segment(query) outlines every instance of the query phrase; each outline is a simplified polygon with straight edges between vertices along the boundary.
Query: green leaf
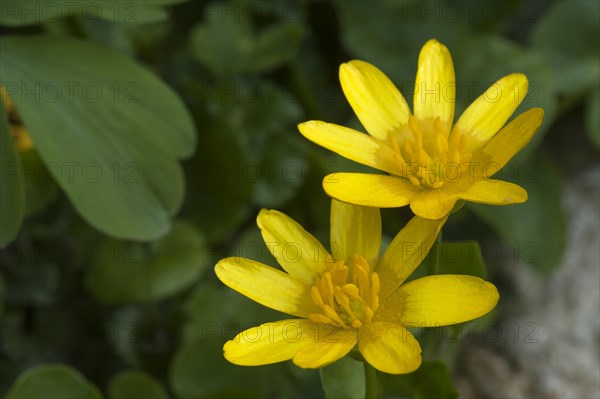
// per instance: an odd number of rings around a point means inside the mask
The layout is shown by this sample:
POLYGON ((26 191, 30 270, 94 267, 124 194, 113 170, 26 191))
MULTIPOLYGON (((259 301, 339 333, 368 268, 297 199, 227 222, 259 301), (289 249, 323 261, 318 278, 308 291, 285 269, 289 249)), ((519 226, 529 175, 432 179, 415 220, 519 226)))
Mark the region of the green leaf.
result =
POLYGON ((330 365, 320 369, 321 380, 326 399, 360 399, 364 397, 365 393, 365 378, 364 374, 363 363, 355 360, 348 355, 330 365))
POLYGON ((439 274, 450 274, 469 275, 484 278, 486 274, 485 264, 479 243, 475 241, 466 241, 462 242, 442 242, 438 248, 439 252, 439 274))
POLYGON ((71 399, 102 399, 100 391, 81 374, 76 370, 69 366, 58 364, 52 365, 43 365, 32 368, 21 374, 12 386, 6 395, 6 399, 46 399, 50 398, 71 399))
POLYGON ((514 261, 526 264, 541 272, 550 272, 559 263, 566 244, 566 223, 561 201, 562 192, 561 181, 557 167, 549 160, 541 156, 537 156, 528 162, 510 162, 495 178, 516 182, 527 190, 529 197, 528 201, 522 204, 500 207, 469 203, 468 207, 479 217, 490 225, 504 242, 511 247, 514 261))
POLYGON ((129 60, 103 47, 73 39, 45 37, 21 37, 11 36, 0 39, 2 53, 0 77, 17 110, 34 141, 41 158, 84 219, 103 232, 121 238, 144 240, 155 239, 168 231, 172 217, 180 207, 184 192, 184 178, 177 159, 189 156, 194 151, 195 139, 193 124, 187 111, 175 93, 152 74, 129 60))
POLYGON ((4 103, 0 101, 0 206, 0 248, 2 248, 12 241, 17 235, 23 219, 24 209, 24 188, 22 182, 22 168, 12 135, 7 112, 4 103))
POLYGON ((169 397, 165 389, 162 384, 149 374, 143 371, 135 370, 126 370, 121 372, 112 378, 109 384, 108 391, 108 397, 111 399, 130 399, 134 398, 155 399, 166 399, 169 397))
POLYGON ((458 398, 459 394, 454 385, 449 371, 444 363, 437 361, 424 361, 418 370, 412 373, 403 375, 393 375, 380 373, 378 379, 382 384, 385 393, 384 398, 397 398, 428 399, 432 398, 441 399, 453 399, 458 398))
POLYGON ((207 262, 204 257, 205 245, 202 234, 189 223, 176 222, 168 235, 146 246, 140 243, 109 240, 99 249, 99 259, 93 263, 86 278, 87 287, 97 300, 108 303, 143 302, 157 301, 172 295, 192 285, 204 270, 207 262))
POLYGON ((206 11, 207 21, 196 25, 191 34, 191 51, 196 60, 204 65, 217 75, 225 75, 245 73, 262 73, 276 68, 293 59, 298 52, 303 34, 302 27, 298 24, 287 22, 276 22, 256 33, 250 20, 252 10, 260 8, 258 6, 248 7, 242 2, 229 1, 231 2, 216 2, 209 5, 206 11))
POLYGON ((41 2, 37 0, 17 0, 4 4, 0 16, 0 24, 15 27, 27 25, 55 23, 73 15, 79 16, 86 21, 96 21, 100 19, 116 23, 127 24, 152 23, 165 20, 169 14, 163 7, 183 2, 188 0, 154 0, 150 2, 139 0, 123 0, 101 1, 89 0, 73 1, 67 0, 47 2, 41 2))
POLYGON ((600 80, 600 23, 600 3, 596 1, 580 0, 559 1, 552 4, 532 32, 532 42, 535 48, 540 50, 546 59, 548 64, 554 71, 559 91, 568 94, 575 94, 587 91, 596 86, 600 80))
POLYGON ((600 88, 597 88, 593 93, 588 99, 586 105, 585 113, 586 129, 588 136, 595 145, 600 148, 600 88))

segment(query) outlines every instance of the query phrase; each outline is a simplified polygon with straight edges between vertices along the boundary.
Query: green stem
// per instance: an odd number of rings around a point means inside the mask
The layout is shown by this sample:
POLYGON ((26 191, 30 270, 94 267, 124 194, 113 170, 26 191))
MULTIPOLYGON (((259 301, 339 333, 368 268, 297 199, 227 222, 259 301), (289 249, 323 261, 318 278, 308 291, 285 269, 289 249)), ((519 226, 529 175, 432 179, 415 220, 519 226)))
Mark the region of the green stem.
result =
POLYGON ((363 363, 364 367, 365 379, 365 399, 377 399, 378 391, 376 370, 367 362, 365 360, 363 363))
POLYGON ((442 238, 442 232, 441 229, 435 241, 430 250, 429 260, 427 264, 427 275, 434 275, 440 273, 440 257, 442 238))

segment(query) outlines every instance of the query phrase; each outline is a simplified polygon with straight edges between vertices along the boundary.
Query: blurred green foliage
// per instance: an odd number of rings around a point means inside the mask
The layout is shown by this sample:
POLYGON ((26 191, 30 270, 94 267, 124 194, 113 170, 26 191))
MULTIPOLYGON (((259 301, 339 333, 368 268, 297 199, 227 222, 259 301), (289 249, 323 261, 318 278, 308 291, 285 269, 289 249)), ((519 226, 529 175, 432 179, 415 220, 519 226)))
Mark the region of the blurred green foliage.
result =
MULTIPOLYGON (((531 199, 526 204, 502 208, 468 205, 450 218, 433 272, 424 265, 415 273, 462 273, 482 276, 502 258, 549 273, 559 263, 565 244, 565 223, 560 198, 563 178, 597 160, 600 138, 599 2, 592 1, 438 1, 388 0, 366 1, 165 1, 57 2, 52 10, 39 1, 10 1, 2 5, 0 77, 36 147, 19 153, 11 140, 9 116, 0 105, 0 155, 3 164, 0 197, 0 328, 0 394, 10 398, 41 397, 173 398, 350 397, 362 389, 360 364, 348 358, 319 372, 299 369, 289 363, 247 369, 227 363, 222 356, 222 344, 246 327, 285 317, 222 287, 211 272, 212 265, 224 256, 244 256, 276 266, 254 223, 261 207, 282 209, 325 243, 328 236, 329 200, 320 187, 324 174, 365 169, 303 140, 294 125, 311 118, 361 128, 342 94, 337 77, 338 64, 357 57, 380 67, 411 101, 418 51, 433 36, 448 46, 454 59, 458 85, 457 114, 498 78, 515 71, 527 73, 531 91, 516 113, 532 107, 545 108, 544 126, 524 151, 498 177, 524 185, 531 199), (493 254, 473 241, 498 243, 493 254), (473 255, 456 259, 452 250, 473 255), (354 373, 352 385, 339 379, 354 373), (568 163, 574 147, 578 163, 568 163)), ((379 376, 384 397, 456 397, 449 370, 456 345, 438 347, 422 338, 425 353, 437 353, 448 362, 426 362, 418 372, 404 377, 379 376)), ((411 216, 408 209, 384 210, 384 242, 388 242, 411 216)))

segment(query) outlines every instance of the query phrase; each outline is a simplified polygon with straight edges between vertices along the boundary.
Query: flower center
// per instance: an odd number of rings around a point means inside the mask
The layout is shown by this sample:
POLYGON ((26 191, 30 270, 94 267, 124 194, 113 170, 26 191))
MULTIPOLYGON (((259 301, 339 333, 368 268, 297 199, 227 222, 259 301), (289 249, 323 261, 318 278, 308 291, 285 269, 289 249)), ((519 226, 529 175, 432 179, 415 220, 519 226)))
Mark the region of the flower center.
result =
POLYGON ((309 317, 313 322, 333 324, 345 328, 359 328, 370 322, 379 305, 379 299, 380 281, 377 273, 371 271, 367 260, 362 256, 355 254, 352 258, 352 264, 350 268, 342 261, 336 261, 330 257, 326 260, 327 271, 315 279, 314 283, 311 289, 311 297, 315 304, 321 309, 322 313, 311 314, 309 317))
POLYGON ((462 170, 471 159, 472 154, 465 151, 466 141, 465 136, 456 131, 451 133, 449 127, 442 123, 438 117, 431 121, 420 122, 412 115, 406 125, 402 126, 397 132, 388 136, 387 142, 393 151, 396 159, 402 166, 402 177, 406 178, 417 187, 423 187, 438 188, 442 187, 445 181, 454 180, 459 176, 462 170))

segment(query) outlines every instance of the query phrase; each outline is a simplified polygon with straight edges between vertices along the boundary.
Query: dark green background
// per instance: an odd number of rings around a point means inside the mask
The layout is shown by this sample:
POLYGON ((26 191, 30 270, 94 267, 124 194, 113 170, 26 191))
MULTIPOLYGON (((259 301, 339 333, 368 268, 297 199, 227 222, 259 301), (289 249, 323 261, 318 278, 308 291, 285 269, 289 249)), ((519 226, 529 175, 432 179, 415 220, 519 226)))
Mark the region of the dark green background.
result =
MULTIPOLYGON (((367 170, 308 142, 296 130, 297 122, 318 119, 362 129, 342 94, 337 76, 339 64, 358 57, 379 67, 401 88, 410 104, 419 50, 428 39, 436 38, 450 48, 459 85, 457 115, 492 82, 513 71, 526 73, 531 89, 517 114, 533 106, 545 108, 544 124, 530 145, 501 173, 501 178, 522 184, 529 192, 528 203, 504 208, 467 205, 444 227, 444 240, 463 241, 461 248, 474 248, 478 256, 460 264, 449 262, 444 271, 484 275, 481 252, 492 280, 500 259, 494 249, 500 246, 523 265, 548 274, 559 264, 565 241, 565 223, 560 201, 561 182, 597 161, 600 142, 599 2, 595 1, 368 1, 180 1, 79 1, 76 8, 63 6, 57 18, 41 1, 5 1, 0 18, 0 77, 37 148, 18 154, 12 143, 7 118, 2 110, 0 135, 2 170, 0 201, 0 394, 13 398, 57 396, 83 398, 246 397, 323 397, 319 372, 301 370, 289 363, 248 369, 228 364, 222 357, 222 343, 244 327, 284 317, 221 287, 211 269, 220 258, 237 254, 273 264, 254 222, 261 207, 283 210, 324 242, 328 242, 329 200, 321 189, 321 177, 334 171, 367 170), (101 88, 99 98, 82 87, 101 88), (73 179, 69 175, 69 162, 76 164, 73 179), (17 173, 8 173, 7 164, 16 167, 17 173), (70 97, 67 87, 77 87, 70 97)), ((455 397, 451 379, 452 349, 441 353, 423 340, 424 353, 437 353, 416 373, 402 377, 382 377, 382 386, 390 397, 455 397)), ((322 372, 329 397, 357 395, 362 383, 338 385, 339 379, 357 372, 355 361, 347 359, 322 372)), ((384 242, 388 242, 411 216, 409 209, 384 210, 384 242)))

